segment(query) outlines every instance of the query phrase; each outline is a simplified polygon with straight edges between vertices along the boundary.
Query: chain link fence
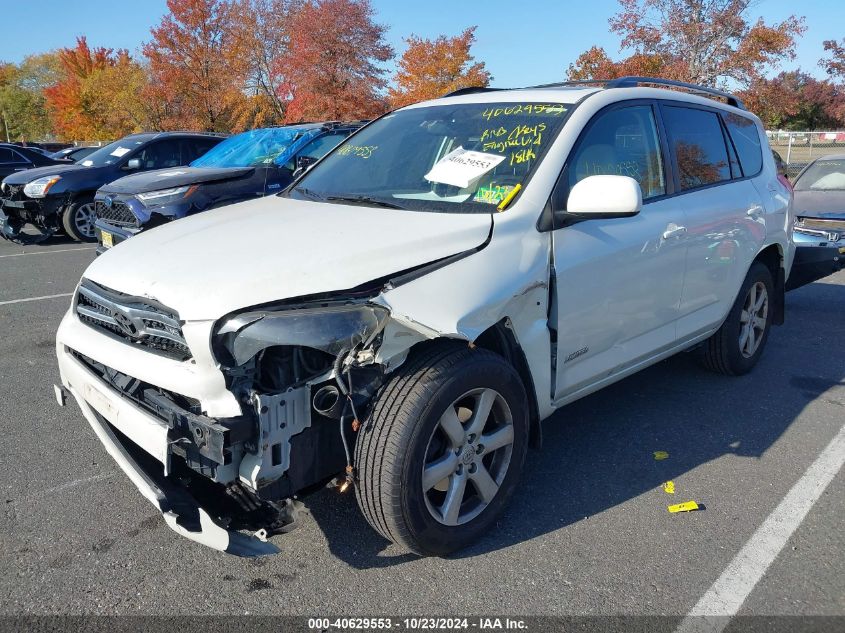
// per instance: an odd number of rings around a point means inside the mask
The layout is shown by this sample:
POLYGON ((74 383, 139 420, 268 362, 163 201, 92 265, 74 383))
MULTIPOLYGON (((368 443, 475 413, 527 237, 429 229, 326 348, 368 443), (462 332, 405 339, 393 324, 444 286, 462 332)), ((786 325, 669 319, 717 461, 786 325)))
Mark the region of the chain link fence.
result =
POLYGON ((778 130, 766 132, 772 150, 778 154, 786 166, 787 176, 792 181, 806 165, 818 157, 835 154, 845 154, 845 131, 790 131, 778 130))

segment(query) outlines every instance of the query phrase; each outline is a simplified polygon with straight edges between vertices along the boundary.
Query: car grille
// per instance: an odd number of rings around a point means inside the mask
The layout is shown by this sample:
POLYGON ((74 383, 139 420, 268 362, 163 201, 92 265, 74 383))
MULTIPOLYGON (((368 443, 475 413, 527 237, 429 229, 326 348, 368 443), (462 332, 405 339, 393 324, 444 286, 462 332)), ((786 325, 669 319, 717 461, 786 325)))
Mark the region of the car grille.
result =
POLYGON ((75 312, 82 322, 91 327, 105 332, 126 342, 178 360, 187 360, 192 356, 183 335, 177 314, 172 310, 153 304, 148 300, 123 294, 105 288, 84 279, 76 295, 75 312))
POLYGON ((138 220, 127 204, 121 201, 113 201, 110 205, 98 200, 95 204, 95 212, 98 219, 104 220, 118 226, 138 226, 138 220))

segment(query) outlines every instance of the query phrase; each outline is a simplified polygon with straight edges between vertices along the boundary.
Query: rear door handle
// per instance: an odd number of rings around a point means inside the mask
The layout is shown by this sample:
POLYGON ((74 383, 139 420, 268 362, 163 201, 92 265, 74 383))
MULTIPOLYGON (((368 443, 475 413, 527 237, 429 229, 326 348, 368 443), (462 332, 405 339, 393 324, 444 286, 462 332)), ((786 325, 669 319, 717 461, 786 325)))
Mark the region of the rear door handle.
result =
POLYGON ((683 226, 679 226, 671 223, 663 233, 662 236, 665 241, 674 237, 678 237, 682 235, 687 232, 687 228, 683 226))

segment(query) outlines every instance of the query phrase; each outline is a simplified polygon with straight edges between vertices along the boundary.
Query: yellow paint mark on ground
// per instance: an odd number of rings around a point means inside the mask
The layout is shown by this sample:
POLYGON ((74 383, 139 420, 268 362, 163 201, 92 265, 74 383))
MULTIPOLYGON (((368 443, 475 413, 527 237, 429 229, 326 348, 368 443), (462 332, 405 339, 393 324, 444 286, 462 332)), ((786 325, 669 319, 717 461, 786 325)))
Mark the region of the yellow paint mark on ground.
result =
POLYGON ((682 503, 668 506, 667 508, 670 513, 688 512, 700 509, 698 505, 695 501, 689 501, 682 503))
POLYGON ((655 451, 653 454, 655 460, 659 461, 667 459, 669 457, 669 453, 665 451, 655 451))
POLYGON ((675 486, 673 481, 667 481, 662 486, 664 491, 668 494, 674 494, 675 492, 675 486))

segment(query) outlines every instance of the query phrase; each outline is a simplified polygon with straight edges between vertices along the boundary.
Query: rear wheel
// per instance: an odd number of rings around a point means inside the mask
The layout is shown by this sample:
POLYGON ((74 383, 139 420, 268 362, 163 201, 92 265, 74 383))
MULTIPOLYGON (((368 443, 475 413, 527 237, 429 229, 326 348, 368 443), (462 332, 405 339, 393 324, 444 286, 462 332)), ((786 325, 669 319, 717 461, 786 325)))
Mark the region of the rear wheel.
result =
POLYGON ((505 507, 521 473, 527 447, 528 425, 526 395, 519 376, 503 358, 488 351, 448 345, 435 345, 399 370, 378 396, 368 423, 360 430, 356 445, 359 505, 367 521, 385 537, 421 555, 442 555, 469 545, 487 531, 505 507))
POLYGON ((94 224, 96 220, 95 203, 90 201, 78 201, 73 203, 66 208, 63 214, 62 221, 63 228, 69 237, 76 241, 89 242, 96 241, 96 234, 94 224))
POLYGON ((710 370, 727 375, 741 375, 749 372, 756 364, 763 351, 772 325, 774 288, 771 273, 767 267, 759 262, 754 262, 751 267, 732 308, 721 328, 704 344, 702 357, 704 365, 710 370))

